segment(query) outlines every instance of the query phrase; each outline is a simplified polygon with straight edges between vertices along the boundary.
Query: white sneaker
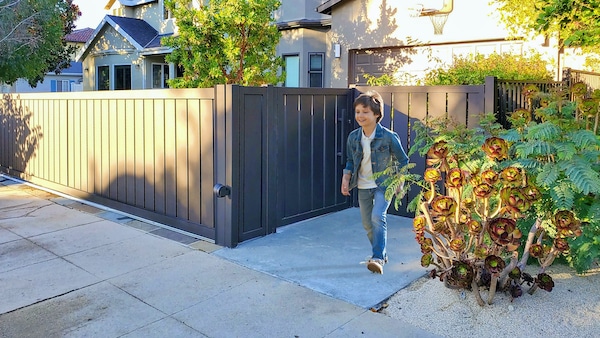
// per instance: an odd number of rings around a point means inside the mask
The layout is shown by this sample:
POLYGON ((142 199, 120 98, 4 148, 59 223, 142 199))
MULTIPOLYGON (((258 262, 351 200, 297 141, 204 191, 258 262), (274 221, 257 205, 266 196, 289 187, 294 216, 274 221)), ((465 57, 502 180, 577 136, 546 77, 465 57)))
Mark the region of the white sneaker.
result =
POLYGON ((367 263, 367 269, 373 273, 383 274, 383 267, 385 263, 385 261, 380 259, 370 259, 367 263))

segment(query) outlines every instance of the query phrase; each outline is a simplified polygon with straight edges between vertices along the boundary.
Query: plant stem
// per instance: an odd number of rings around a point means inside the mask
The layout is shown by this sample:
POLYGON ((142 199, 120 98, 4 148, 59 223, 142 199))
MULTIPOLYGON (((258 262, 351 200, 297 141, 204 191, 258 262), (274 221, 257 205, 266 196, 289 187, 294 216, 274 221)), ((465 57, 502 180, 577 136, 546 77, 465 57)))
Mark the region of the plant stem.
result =
POLYGON ((498 274, 493 272, 490 283, 490 287, 488 297, 488 302, 487 302, 490 306, 493 302, 493 301, 496 291, 498 279, 498 274))
POLYGON ((478 284, 477 286, 477 281, 475 281, 479 278, 474 278, 471 283, 471 286, 477 302, 479 306, 483 307, 485 304, 485 303, 482 298, 480 292, 478 284))
POLYGON ((513 251, 510 262, 503 270, 499 277, 500 284, 500 288, 504 291, 506 284, 509 280, 508 275, 517 265, 518 259, 518 253, 517 251, 513 251))
POLYGON ((526 243, 524 248, 523 255, 518 265, 518 267, 522 270, 523 270, 527 263, 527 261, 529 257, 529 250, 532 244, 538 229, 541 224, 541 221, 538 217, 530 229, 526 243))

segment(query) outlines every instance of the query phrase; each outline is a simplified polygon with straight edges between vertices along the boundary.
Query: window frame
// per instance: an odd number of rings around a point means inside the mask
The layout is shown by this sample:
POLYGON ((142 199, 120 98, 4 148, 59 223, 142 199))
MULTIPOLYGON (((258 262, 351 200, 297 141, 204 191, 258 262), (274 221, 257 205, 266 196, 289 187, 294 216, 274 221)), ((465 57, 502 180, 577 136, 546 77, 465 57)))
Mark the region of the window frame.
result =
POLYGON ((286 87, 291 88, 295 88, 297 87, 292 87, 287 85, 288 81, 288 77, 287 60, 288 56, 290 58, 294 57, 298 59, 297 66, 298 64, 297 73, 297 80, 298 84, 297 88, 301 86, 301 75, 300 64, 301 66, 300 59, 300 55, 296 53, 297 54, 289 54, 283 55, 284 61, 283 71, 285 71, 286 75, 283 86, 286 87))
POLYGON ((325 57, 325 53, 319 52, 312 52, 308 54, 308 87, 315 88, 324 88, 324 79, 325 57), (313 56, 320 56, 321 62, 320 69, 312 69, 312 62, 313 56), (320 86, 313 86, 313 75, 320 75, 320 86))
POLYGON ((169 88, 168 83, 167 85, 167 80, 170 79, 170 65, 167 63, 160 63, 156 62, 158 63, 152 63, 151 66, 152 71, 151 72, 151 84, 153 89, 162 89, 169 88), (155 79, 154 68, 155 66, 159 66, 161 67, 160 74, 161 79, 159 87, 155 86, 155 79))
POLYGON ((111 89, 111 70, 109 65, 100 65, 102 66, 97 66, 96 71, 97 76, 96 77, 96 88, 98 91, 109 90, 111 89), (106 69, 106 79, 101 78, 102 73, 101 69, 106 69), (102 79, 106 84, 106 89, 105 87, 100 85, 102 79))
MULTIPOLYGON (((132 88, 132 68, 131 64, 124 64, 120 65, 116 64, 117 65, 113 65, 114 79, 112 85, 113 83, 113 90, 131 90, 132 88), (128 83, 127 83, 125 78, 123 78, 122 84, 119 83, 119 79, 118 79, 120 75, 118 73, 122 70, 126 70, 128 69, 129 71, 129 79, 128 83), (121 87, 124 83, 125 87, 121 87)), ((128 74, 123 74, 124 77, 128 74)))

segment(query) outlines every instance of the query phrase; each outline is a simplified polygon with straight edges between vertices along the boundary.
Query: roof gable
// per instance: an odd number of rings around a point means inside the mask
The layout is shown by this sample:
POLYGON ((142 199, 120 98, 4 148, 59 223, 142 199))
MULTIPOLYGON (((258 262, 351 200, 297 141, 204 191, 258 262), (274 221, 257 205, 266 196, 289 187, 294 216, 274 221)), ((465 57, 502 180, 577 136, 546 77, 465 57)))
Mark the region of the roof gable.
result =
POLYGON ((139 51, 143 50, 150 47, 160 47, 159 39, 157 44, 157 38, 161 38, 160 33, 145 21, 140 19, 106 15, 76 57, 76 59, 81 61, 87 54, 90 48, 100 36, 100 33, 105 25, 109 25, 121 35, 139 51))

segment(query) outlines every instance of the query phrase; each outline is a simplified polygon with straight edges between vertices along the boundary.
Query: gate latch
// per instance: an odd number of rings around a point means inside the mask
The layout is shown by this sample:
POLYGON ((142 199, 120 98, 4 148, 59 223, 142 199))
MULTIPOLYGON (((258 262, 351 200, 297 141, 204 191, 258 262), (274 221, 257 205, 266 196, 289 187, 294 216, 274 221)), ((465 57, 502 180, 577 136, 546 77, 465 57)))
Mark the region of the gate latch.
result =
POLYGON ((213 191, 216 197, 221 198, 228 196, 231 194, 231 187, 218 183, 214 185, 213 191))

